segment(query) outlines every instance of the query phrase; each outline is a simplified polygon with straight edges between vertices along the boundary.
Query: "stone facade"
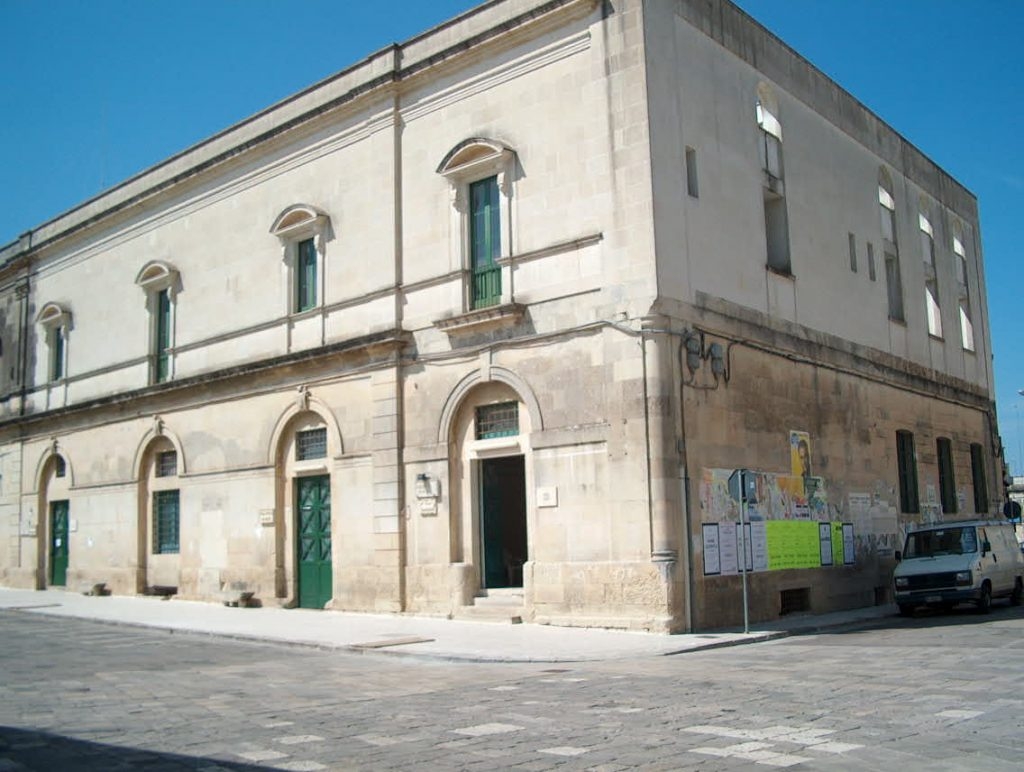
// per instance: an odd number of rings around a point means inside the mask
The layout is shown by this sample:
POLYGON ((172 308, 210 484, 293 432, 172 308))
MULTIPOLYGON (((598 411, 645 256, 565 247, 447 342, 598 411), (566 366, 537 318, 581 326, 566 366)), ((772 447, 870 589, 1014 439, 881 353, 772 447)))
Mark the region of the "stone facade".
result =
POLYGON ((26 587, 107 585, 115 593, 165 592, 212 601, 245 591, 264 604, 458 616, 503 598, 528 622, 669 631, 705 629, 741 620, 735 504, 721 494, 728 471, 748 468, 765 492, 750 507, 750 615, 764 620, 792 610, 829 611, 884 601, 899 535, 913 521, 997 511, 1000 471, 977 207, 973 196, 861 105, 728 2, 507 1, 487 4, 400 46, 389 48, 44 224, 3 249, 0 271, 0 583, 26 587), (894 232, 878 222, 884 195, 891 196, 894 232), (811 468, 795 469, 802 438, 811 468), (919 237, 927 220, 934 251, 919 237))

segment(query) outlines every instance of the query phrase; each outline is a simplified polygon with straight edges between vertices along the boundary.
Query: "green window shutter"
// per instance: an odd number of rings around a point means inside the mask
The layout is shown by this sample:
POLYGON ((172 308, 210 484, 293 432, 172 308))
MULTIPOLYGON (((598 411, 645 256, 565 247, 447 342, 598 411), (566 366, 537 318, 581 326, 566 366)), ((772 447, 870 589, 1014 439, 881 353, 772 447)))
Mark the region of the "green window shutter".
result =
POLYGON ((501 296, 501 268, 496 262, 500 254, 500 206, 498 185, 496 176, 470 184, 470 261, 472 272, 472 308, 480 308, 497 304, 501 296))
POLYGON ((64 377, 64 330, 63 326, 58 326, 53 329, 52 364, 53 380, 58 380, 64 377))
POLYGON ((298 250, 296 270, 296 312, 308 311, 316 306, 317 265, 315 244, 314 239, 306 239, 298 244, 298 250))
POLYGON ((158 383, 168 380, 170 359, 169 352, 171 345, 171 307, 169 289, 164 289, 157 293, 155 356, 156 357, 155 378, 158 383))

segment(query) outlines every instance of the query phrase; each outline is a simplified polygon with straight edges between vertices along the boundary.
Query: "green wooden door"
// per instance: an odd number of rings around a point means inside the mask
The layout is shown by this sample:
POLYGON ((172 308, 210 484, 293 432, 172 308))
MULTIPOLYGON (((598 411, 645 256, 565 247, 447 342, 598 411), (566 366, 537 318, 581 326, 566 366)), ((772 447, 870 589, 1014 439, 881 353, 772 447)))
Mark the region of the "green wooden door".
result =
POLYGON ((326 476, 296 478, 298 553, 298 602, 300 607, 322 609, 332 596, 332 565, 330 499, 330 478, 326 476))
POLYGON ((65 586, 69 556, 68 547, 68 535, 69 531, 68 522, 69 504, 67 500, 51 502, 50 507, 50 562, 51 568, 50 585, 65 586))

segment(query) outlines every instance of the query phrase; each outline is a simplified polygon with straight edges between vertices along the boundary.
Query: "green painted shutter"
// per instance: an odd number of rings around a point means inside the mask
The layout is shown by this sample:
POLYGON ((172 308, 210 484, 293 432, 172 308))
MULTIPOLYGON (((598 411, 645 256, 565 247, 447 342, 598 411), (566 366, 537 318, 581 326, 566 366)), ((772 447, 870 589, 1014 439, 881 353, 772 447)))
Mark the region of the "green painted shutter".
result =
POLYGON ((162 383, 168 379, 170 370, 171 324, 171 307, 169 289, 164 289, 157 293, 155 356, 155 380, 162 383))
POLYGON ((316 271, 317 267, 315 243, 313 239, 307 239, 298 244, 296 279, 296 312, 308 311, 316 306, 316 288, 317 280, 316 271))
POLYGON ((470 184, 470 241, 472 280, 472 308, 481 308, 499 303, 501 296, 501 268, 496 262, 501 253, 500 228, 500 207, 497 177, 492 177, 470 184))
POLYGON ((58 380, 64 377, 64 330, 63 326, 58 326, 53 329, 52 364, 53 380, 58 380))

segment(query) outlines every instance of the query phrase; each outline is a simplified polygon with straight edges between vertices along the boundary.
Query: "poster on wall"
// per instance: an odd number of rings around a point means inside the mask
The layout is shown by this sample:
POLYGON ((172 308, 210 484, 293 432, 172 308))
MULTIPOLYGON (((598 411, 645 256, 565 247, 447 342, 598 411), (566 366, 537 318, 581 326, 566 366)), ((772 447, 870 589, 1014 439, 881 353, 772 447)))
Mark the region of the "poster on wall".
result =
POLYGON ((718 524, 708 524, 706 523, 702 525, 703 538, 704 575, 717 575, 721 573, 719 545, 719 528, 718 524))
POLYGON ((810 435, 806 432, 796 431, 790 431, 789 436, 791 467, 791 472, 793 476, 805 479, 813 476, 811 457, 810 435))
POLYGON ((797 521, 770 521, 766 524, 769 548, 769 569, 773 570, 797 568, 816 568, 821 566, 820 543, 820 535, 817 523, 797 521))
POLYGON ((843 556, 844 564, 851 565, 855 563, 855 552, 853 523, 842 523, 843 545, 843 556))
POLYGON ((753 571, 764 571, 768 570, 768 550, 766 522, 753 522, 748 525, 750 535, 750 539, 752 547, 753 563, 752 567, 753 571))
POLYGON ((821 566, 833 566, 832 523, 819 523, 820 554, 821 566))
POLYGON ((748 573, 753 571, 753 547, 751 531, 751 524, 745 524, 744 530, 741 534, 740 528, 740 524, 736 523, 737 538, 741 547, 745 550, 746 560, 746 567, 745 569, 748 573))
POLYGON ((738 565, 737 529, 730 524, 724 524, 719 530, 720 562, 720 573, 723 575, 733 575, 738 573, 738 565))

